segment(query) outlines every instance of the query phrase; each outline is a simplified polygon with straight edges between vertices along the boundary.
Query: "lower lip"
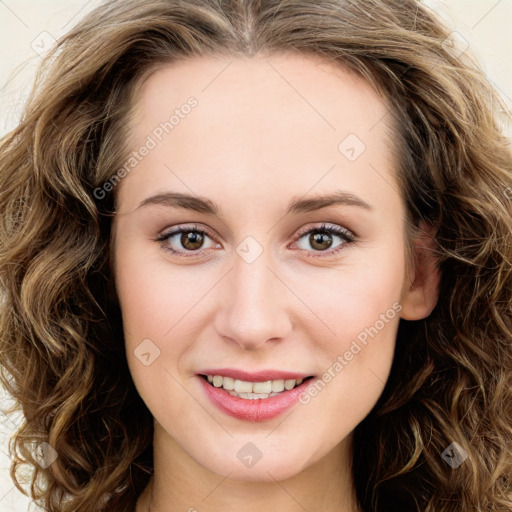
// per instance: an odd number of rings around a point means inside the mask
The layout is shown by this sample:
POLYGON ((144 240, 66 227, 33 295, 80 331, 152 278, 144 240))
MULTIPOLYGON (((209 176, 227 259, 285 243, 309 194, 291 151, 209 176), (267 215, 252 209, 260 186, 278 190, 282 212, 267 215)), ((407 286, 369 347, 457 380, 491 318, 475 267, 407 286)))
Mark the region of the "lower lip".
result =
POLYGON ((269 420, 277 417, 297 403, 301 394, 315 379, 309 379, 291 390, 281 392, 280 394, 264 399, 244 399, 230 395, 226 390, 212 386, 202 377, 198 377, 208 397, 220 410, 229 415, 236 418, 248 421, 259 422, 269 420))

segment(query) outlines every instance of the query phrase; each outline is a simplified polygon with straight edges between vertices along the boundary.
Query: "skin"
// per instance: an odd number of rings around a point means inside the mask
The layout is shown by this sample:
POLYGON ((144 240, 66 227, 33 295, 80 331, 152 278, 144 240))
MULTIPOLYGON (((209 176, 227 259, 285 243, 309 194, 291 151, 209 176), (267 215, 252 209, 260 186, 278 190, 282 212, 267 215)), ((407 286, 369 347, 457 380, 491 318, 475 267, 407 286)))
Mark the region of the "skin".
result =
MULTIPOLYGON (((383 391, 391 367, 399 318, 418 319, 428 316, 436 304, 438 277, 429 250, 429 234, 411 242, 416 257, 409 262, 406 257, 405 209, 393 171, 396 165, 391 142, 393 134, 384 100, 361 78, 314 57, 301 55, 277 55, 247 59, 195 58, 165 66, 151 75, 141 88, 131 120, 130 151, 139 148, 156 127, 192 95, 199 103, 117 186, 118 211, 113 224, 114 275, 123 317, 128 363, 137 389, 155 418, 155 475, 151 511, 285 511, 322 510, 328 512, 357 511, 349 465, 353 429, 367 416, 383 391), (233 418, 218 410, 204 394, 196 373, 203 368, 274 369, 302 372, 320 377, 367 327, 371 326, 397 303, 403 308, 324 388, 305 405, 299 403, 275 420, 256 423, 233 418), (204 197, 218 204, 218 216, 156 203, 138 207, 145 198, 172 191, 204 197), (285 214, 289 201, 329 194, 339 190, 352 193, 371 207, 337 203, 316 211, 285 214), (191 258, 170 253, 169 248, 194 254, 189 246, 180 244, 180 234, 161 242, 155 239, 170 228, 192 223, 212 231, 191 258), (319 248, 311 243, 310 233, 297 236, 302 228, 320 228, 323 223, 352 231, 356 241, 348 243, 333 233, 319 248), (337 147, 348 134, 356 134, 367 148, 355 161, 349 161, 337 147), (256 239, 263 252, 250 264, 235 250, 248 235, 256 239), (143 365, 133 352, 147 338, 161 351, 151 365, 143 365), (253 467, 246 467, 236 455, 250 441, 263 455, 253 467)), ((137 512, 148 510, 150 485, 137 503, 137 512)))

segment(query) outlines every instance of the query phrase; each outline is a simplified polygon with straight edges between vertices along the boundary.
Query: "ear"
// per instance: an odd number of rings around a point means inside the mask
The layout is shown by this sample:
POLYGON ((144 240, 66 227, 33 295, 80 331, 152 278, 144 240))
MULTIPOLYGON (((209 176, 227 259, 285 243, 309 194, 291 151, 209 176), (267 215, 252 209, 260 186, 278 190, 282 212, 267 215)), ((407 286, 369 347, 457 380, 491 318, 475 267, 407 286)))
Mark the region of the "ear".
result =
POLYGON ((404 289, 402 293, 402 303, 401 318, 408 320, 419 320, 428 317, 437 304, 439 291, 440 272, 436 265, 437 261, 436 254, 435 227, 426 223, 421 221, 419 227, 418 234, 414 241, 412 259, 412 263, 409 274, 409 279, 404 284, 404 289))

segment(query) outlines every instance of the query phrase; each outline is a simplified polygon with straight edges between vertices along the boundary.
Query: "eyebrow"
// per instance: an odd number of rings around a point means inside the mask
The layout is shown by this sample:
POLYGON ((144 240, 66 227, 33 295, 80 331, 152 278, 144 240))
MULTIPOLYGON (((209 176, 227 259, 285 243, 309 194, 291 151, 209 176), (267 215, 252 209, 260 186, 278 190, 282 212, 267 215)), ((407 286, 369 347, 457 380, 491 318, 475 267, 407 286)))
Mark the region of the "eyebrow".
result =
MULTIPOLYGON (((196 196, 175 192, 169 192, 152 196, 145 199, 139 204, 138 209, 147 205, 159 205, 190 210, 215 216, 219 216, 220 208, 212 201, 204 197, 196 196)), ((331 194, 296 200, 290 203, 285 215, 303 213, 318 210, 333 205, 341 204, 349 206, 355 206, 370 210, 374 209, 369 204, 359 197, 351 193, 343 191, 337 191, 331 194)))

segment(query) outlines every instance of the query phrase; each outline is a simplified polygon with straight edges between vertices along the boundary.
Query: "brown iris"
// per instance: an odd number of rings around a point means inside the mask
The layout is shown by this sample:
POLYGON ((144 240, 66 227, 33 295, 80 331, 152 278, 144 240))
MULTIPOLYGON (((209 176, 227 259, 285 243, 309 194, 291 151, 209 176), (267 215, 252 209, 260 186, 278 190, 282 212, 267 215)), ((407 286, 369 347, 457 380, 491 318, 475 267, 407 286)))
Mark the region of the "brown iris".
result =
POLYGON ((181 242, 182 246, 189 250, 196 250, 200 248, 203 242, 203 236, 201 233, 194 231, 184 231, 181 236, 181 242))
POLYGON ((309 240, 312 247, 319 250, 324 250, 329 248, 332 244, 332 234, 325 232, 317 232, 310 233, 309 240))

